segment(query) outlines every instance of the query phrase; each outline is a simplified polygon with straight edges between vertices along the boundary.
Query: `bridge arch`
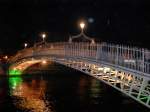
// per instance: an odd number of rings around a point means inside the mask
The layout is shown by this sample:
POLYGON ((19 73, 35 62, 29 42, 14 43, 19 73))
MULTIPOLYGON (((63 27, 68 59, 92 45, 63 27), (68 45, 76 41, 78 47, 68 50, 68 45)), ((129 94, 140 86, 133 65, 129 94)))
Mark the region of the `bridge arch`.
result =
POLYGON ((47 64, 48 60, 49 61, 51 60, 48 58, 44 58, 46 57, 42 58, 44 57, 38 58, 40 57, 36 58, 28 58, 22 59, 15 63, 10 66, 8 71, 8 75, 20 75, 24 73, 24 71, 30 67, 35 64, 40 63, 44 65, 47 64))

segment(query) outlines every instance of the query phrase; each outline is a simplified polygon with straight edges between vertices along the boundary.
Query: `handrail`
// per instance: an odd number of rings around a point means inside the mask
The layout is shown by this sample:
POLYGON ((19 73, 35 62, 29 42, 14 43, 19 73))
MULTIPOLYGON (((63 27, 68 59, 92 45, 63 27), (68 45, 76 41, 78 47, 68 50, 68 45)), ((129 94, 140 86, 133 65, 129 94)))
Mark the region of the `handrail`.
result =
POLYGON ((119 66, 125 67, 131 69, 136 70, 141 72, 150 74, 150 51, 147 49, 131 47, 127 46, 117 45, 105 43, 99 43, 93 44, 85 42, 75 42, 71 43, 65 42, 57 42, 55 43, 47 43, 47 45, 42 47, 37 46, 35 47, 27 48, 20 51, 11 59, 12 62, 19 59, 20 58, 30 56, 34 56, 42 54, 49 55, 60 55, 66 57, 64 56, 80 57, 87 58, 99 61, 102 61, 119 66))

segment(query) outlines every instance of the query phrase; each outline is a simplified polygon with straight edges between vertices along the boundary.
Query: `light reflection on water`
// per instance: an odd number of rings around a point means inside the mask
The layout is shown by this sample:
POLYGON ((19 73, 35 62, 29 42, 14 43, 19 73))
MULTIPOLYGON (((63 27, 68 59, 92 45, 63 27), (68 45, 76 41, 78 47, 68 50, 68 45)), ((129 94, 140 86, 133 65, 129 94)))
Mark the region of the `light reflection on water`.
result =
MULTIPOLYGON (((0 78, 0 112, 150 112, 148 109, 131 99, 123 95, 119 92, 107 85, 102 83, 98 80, 80 72, 56 64, 49 67, 49 71, 44 75, 45 71, 40 71, 39 75, 37 72, 33 75, 27 75, 21 76, 0 78)), ((31 74, 33 70, 32 68, 31 74)))
POLYGON ((54 112, 54 110, 50 104, 49 101, 46 100, 45 97, 46 81, 42 80, 38 80, 38 81, 33 79, 31 80, 29 81, 31 82, 26 82, 21 79, 23 78, 18 76, 16 77, 10 77, 9 80, 10 96, 14 97, 15 99, 13 101, 14 105, 19 109, 24 110, 29 110, 31 112, 54 112))

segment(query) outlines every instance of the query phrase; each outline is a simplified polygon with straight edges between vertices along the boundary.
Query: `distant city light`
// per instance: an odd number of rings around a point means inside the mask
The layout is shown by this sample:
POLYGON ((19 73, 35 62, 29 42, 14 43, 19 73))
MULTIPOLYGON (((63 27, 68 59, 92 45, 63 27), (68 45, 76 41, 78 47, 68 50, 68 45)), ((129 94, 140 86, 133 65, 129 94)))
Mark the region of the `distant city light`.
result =
POLYGON ((42 64, 47 64, 47 62, 48 61, 44 60, 43 59, 42 64))
POLYGON ((7 61, 8 57, 7 55, 3 57, 5 58, 3 59, 6 59, 7 61))

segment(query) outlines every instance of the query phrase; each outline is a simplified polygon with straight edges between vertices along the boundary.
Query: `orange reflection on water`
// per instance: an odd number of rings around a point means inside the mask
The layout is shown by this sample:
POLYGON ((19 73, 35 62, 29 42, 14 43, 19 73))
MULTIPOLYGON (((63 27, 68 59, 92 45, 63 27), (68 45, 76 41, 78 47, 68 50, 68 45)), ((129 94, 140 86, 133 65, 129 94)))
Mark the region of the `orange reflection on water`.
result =
POLYGON ((17 83, 15 82, 12 76, 12 79, 10 78, 9 80, 11 92, 10 93, 14 98, 15 96, 15 100, 13 100, 16 107, 20 109, 26 110, 30 110, 32 112, 54 112, 54 110, 51 104, 52 104, 52 103, 46 100, 45 95, 46 85, 46 81, 42 80, 35 80, 33 79, 29 82, 23 82, 21 79, 21 82, 17 83), (11 81, 11 80, 13 80, 12 83, 14 83, 14 85, 10 83, 11 81), (19 84, 17 85, 15 84, 19 84))

